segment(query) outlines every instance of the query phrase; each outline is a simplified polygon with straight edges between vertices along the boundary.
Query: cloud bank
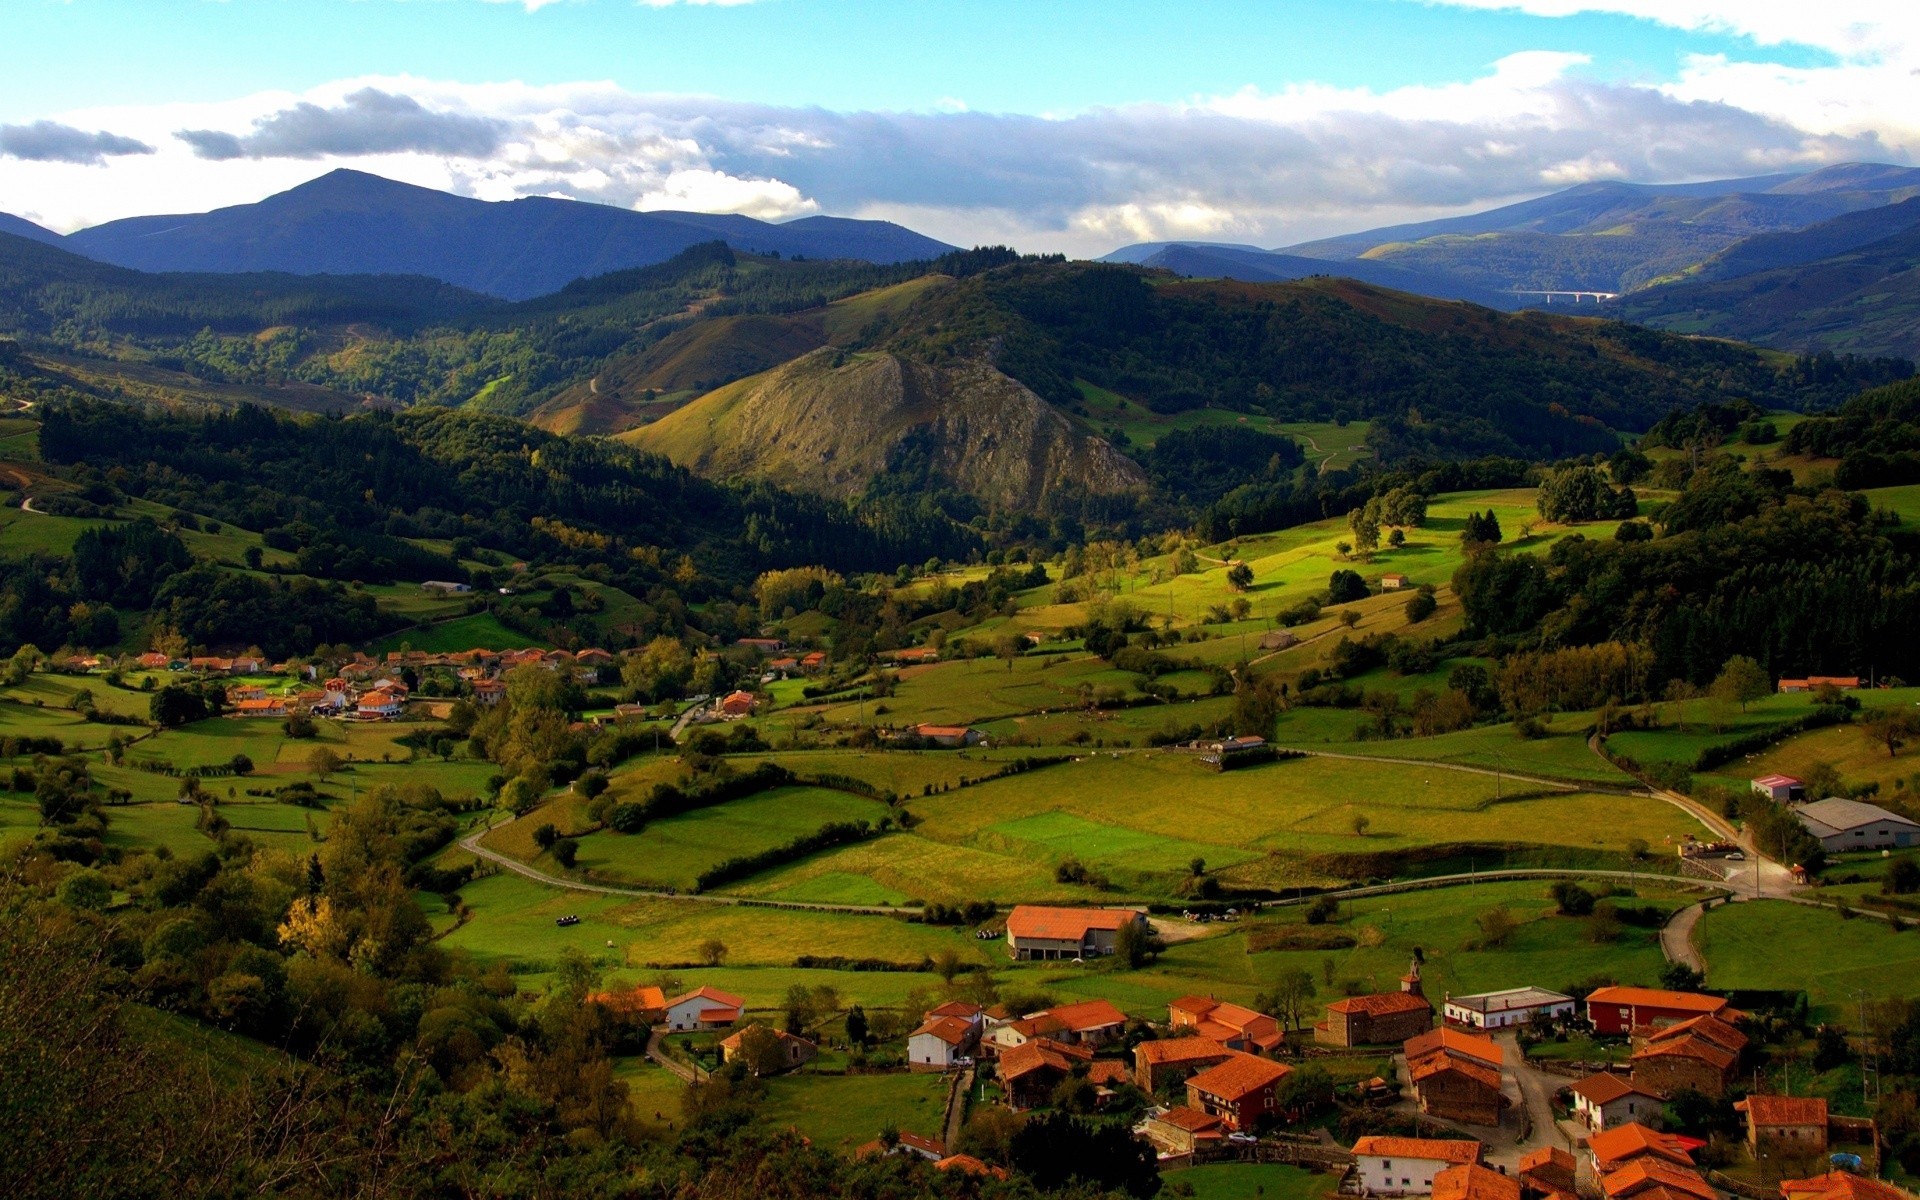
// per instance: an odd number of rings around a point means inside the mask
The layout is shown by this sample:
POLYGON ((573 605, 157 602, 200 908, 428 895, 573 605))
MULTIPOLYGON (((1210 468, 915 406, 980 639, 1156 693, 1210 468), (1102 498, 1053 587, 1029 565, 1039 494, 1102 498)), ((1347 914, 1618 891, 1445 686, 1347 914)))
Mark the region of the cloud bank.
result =
POLYGON ((146 155, 155 153, 155 147, 134 139, 105 132, 92 132, 47 120, 21 125, 0 125, 0 155, 27 161, 92 165, 101 163, 109 156, 146 155))

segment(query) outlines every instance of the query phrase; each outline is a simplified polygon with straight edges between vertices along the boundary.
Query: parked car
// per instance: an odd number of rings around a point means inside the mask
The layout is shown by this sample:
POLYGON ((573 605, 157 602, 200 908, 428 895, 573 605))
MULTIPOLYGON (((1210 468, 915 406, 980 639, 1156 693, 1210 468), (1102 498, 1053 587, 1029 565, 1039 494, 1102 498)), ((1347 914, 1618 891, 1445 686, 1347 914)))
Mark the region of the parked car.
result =
POLYGON ((1259 1140, 1255 1134, 1237 1131, 1227 1134, 1227 1140, 1233 1143, 1246 1145, 1257 1144, 1259 1140))

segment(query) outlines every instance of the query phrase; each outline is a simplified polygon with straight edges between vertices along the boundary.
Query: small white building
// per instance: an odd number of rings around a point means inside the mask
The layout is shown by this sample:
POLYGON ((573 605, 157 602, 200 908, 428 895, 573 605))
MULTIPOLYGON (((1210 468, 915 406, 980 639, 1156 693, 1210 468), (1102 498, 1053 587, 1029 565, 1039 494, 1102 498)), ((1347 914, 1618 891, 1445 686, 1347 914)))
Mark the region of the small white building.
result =
POLYGON ((1477 1029, 1496 1029, 1526 1024, 1538 1013, 1544 1012, 1551 1020, 1573 1016, 1577 1006, 1573 997, 1537 987, 1524 987, 1500 991, 1446 998, 1443 1013, 1447 1022, 1477 1029))
POLYGON ((1469 1139, 1432 1139, 1397 1136, 1369 1136, 1358 1139, 1352 1148, 1361 1195, 1424 1195, 1432 1193, 1434 1178, 1440 1173, 1453 1167, 1475 1165, 1481 1160, 1482 1143, 1469 1139))
POLYGON ((1663 1102, 1659 1096, 1638 1087, 1628 1079, 1609 1073, 1599 1073, 1580 1080, 1570 1086, 1575 1119, 1592 1133, 1634 1122, 1647 1123, 1656 1118, 1663 1108, 1663 1102))
POLYGON ((429 580, 421 584, 422 590, 450 594, 463 594, 468 593, 472 590, 470 584, 455 581, 429 580))
POLYGON ((909 1069, 917 1071, 947 1070, 959 1065, 971 1055, 978 1038, 978 1027, 966 1019, 955 1016, 930 1016, 925 1023, 910 1034, 907 1040, 909 1069))
POLYGON ((1920 824, 1875 805, 1850 799, 1830 798, 1799 806, 1793 810, 1803 825, 1829 853, 1862 850, 1902 848, 1920 845, 1920 824))
POLYGON ((1802 802, 1806 799, 1805 785, 1800 779, 1780 774, 1771 774, 1750 780, 1751 789, 1777 803, 1789 804, 1802 802))
POLYGON ((668 1002, 666 1009, 666 1022, 668 1029, 674 1032, 723 1028, 730 1026, 737 1022, 743 1010, 744 999, 705 985, 668 1002))

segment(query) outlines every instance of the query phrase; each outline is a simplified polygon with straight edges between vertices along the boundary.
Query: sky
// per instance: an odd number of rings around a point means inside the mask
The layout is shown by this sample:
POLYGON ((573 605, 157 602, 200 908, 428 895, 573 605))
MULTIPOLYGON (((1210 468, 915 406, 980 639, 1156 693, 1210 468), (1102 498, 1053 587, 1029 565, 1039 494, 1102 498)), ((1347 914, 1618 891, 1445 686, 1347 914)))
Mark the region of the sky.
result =
POLYGON ((1277 246, 1346 231, 1472 211, 1594 180, 1678 182, 1774 173, 1848 161, 1920 163, 1920 2, 1893 0, 1032 0, 0 0, 8 69, 0 79, 0 208, 63 232, 118 218, 251 202, 343 166, 491 200, 546 194, 635 208, 741 212, 773 221, 818 213, 895 220, 946 241, 1092 256, 1138 240, 1193 239, 1277 246))

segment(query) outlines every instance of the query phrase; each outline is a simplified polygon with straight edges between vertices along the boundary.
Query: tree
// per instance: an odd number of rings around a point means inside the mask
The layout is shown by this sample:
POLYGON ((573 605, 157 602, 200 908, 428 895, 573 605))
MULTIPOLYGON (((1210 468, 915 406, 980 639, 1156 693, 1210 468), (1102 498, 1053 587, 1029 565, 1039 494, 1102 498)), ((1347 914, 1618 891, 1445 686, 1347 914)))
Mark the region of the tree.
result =
POLYGON ((563 837, 554 842, 551 847, 550 852, 555 861, 563 868, 569 869, 573 867, 576 861, 579 844, 576 839, 563 837))
POLYGON ((1196 856, 1190 860, 1189 865, 1190 875, 1194 877, 1204 876, 1206 869, 1206 860, 1202 857, 1196 856))
POLYGON ((867 1017, 862 1006, 854 1005, 848 1012, 845 1019, 845 1032, 850 1044, 857 1047, 866 1046, 869 1034, 869 1026, 867 1017))
POLYGON ((331 749, 324 747, 317 747, 309 753, 306 759, 306 768, 324 785, 330 776, 340 771, 343 765, 341 759, 331 749))
POLYGON ((1920 891, 1920 865, 1910 858, 1899 858, 1890 862, 1882 887, 1884 893, 1894 895, 1905 895, 1920 891))
POLYGON ((717 967, 721 966, 728 954, 728 948, 724 942, 718 939, 711 938, 702 942, 698 948, 698 958, 703 965, 709 967, 717 967))
POLYGON ((943 947, 932 956, 931 962, 935 973, 939 975, 943 982, 950 985, 955 977, 965 969, 964 959, 951 947, 943 947))
POLYGON ((1890 757, 1896 757, 1899 751, 1916 732, 1920 732, 1920 717, 1910 710, 1893 708, 1882 708, 1871 711, 1861 722, 1862 730, 1870 740, 1885 747, 1890 757))
POLYGON ((227 765, 233 774, 243 776, 252 774, 255 768, 253 760, 244 753, 236 753, 229 761, 227 765))
POLYGON ((1116 931, 1115 954, 1131 968, 1137 969, 1155 959, 1164 948, 1164 943, 1151 927, 1139 921, 1126 921, 1116 931))
POLYGON ((1363 813, 1354 815, 1351 821, 1351 826, 1356 837, 1365 837, 1370 827, 1370 818, 1363 813))
POLYGON ((1481 931, 1483 944, 1489 948, 1499 948, 1506 944, 1518 927, 1518 921, 1506 905, 1500 904, 1480 915, 1475 921, 1481 931))
POLYGON ((112 901, 112 887, 98 870, 81 869, 62 879, 56 891, 57 900, 70 907, 95 911, 105 910, 112 901))
POLYGON ((1403 607, 1406 620, 1409 624, 1417 624, 1433 614, 1437 608, 1437 602, 1432 592, 1422 588, 1408 599, 1403 607))
POLYGON ((761 1024, 753 1024, 740 1031, 737 1060, 744 1063, 749 1073, 757 1078, 779 1074, 788 1066, 782 1038, 776 1032, 761 1024))
POLYGON ((1024 638, 1014 634, 1003 634, 994 639, 993 650, 996 657, 1006 662, 1009 672, 1013 669, 1015 662, 1023 652, 1026 643, 1024 638))
MULTIPOLYGON (((1125 1123, 1097 1121, 1059 1112, 1042 1112, 1029 1117, 1007 1141, 1006 1157, 1012 1166, 1030 1179, 1038 1189, 1049 1192, 1062 1190, 1077 1180, 1102 1192, 1122 1191, 1141 1200, 1154 1196, 1162 1187, 1154 1149, 1144 1139, 1135 1137, 1125 1123)), ((970 1149, 976 1144, 971 1122, 966 1140, 970 1149)))
POLYGON ((1341 569, 1330 573, 1327 600, 1327 604, 1340 604, 1365 599, 1370 594, 1365 581, 1358 572, 1348 569, 1341 569))
POLYGON ((1308 1006, 1317 991, 1312 975, 1303 968, 1291 967, 1282 970, 1275 979, 1271 990, 1262 994, 1255 1003, 1264 1010, 1268 1011, 1288 1027, 1298 1029, 1308 1014, 1308 1006))
POLYGON ((555 825, 549 822, 541 824, 534 832, 533 836, 537 846, 543 851, 550 850, 560 837, 560 833, 555 825))
POLYGON ((1349 517, 1349 523, 1353 538, 1354 549, 1364 560, 1377 549, 1379 542, 1379 519, 1377 503, 1371 500, 1367 506, 1352 510, 1349 517))
POLYGON ((1228 567, 1226 575, 1226 582, 1231 589, 1237 592, 1245 592, 1253 586, 1254 576, 1251 566, 1243 562, 1236 562, 1228 567))
POLYGON ((1276 1107, 1289 1122, 1297 1122, 1331 1106, 1335 1098, 1335 1087, 1331 1076, 1325 1068, 1317 1064, 1308 1064, 1291 1072, 1279 1082, 1275 1090, 1276 1107))
POLYGON ((1754 659, 1741 655, 1736 655, 1727 659, 1711 688, 1714 698, 1724 703, 1737 703, 1743 712, 1748 704, 1771 693, 1773 687, 1767 673, 1754 659))
POLYGON ((1688 992, 1697 991, 1705 984, 1705 978, 1701 973, 1685 963, 1669 963, 1660 973, 1661 987, 1668 990, 1688 992))

